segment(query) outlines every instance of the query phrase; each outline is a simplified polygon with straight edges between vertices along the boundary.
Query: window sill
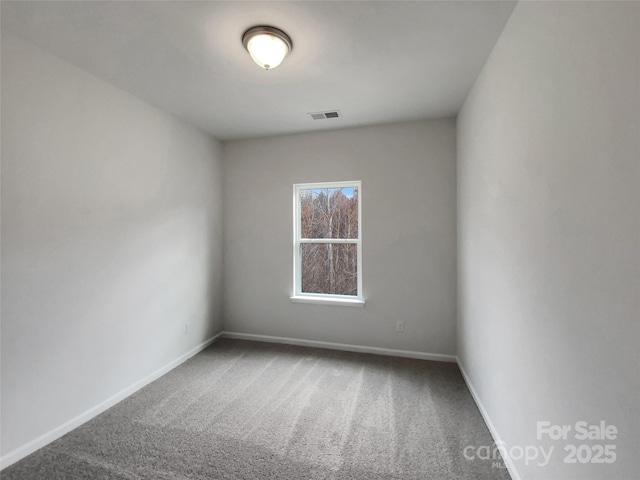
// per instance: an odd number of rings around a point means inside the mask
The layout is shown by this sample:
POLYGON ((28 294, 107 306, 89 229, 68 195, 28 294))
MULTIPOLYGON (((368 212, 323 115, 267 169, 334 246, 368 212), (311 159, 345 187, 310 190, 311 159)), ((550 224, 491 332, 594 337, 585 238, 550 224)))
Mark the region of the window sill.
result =
POLYGON ((314 296, 291 296, 290 299, 292 303, 302 303, 324 305, 342 306, 355 307, 364 307, 366 301, 357 299, 337 298, 314 296))

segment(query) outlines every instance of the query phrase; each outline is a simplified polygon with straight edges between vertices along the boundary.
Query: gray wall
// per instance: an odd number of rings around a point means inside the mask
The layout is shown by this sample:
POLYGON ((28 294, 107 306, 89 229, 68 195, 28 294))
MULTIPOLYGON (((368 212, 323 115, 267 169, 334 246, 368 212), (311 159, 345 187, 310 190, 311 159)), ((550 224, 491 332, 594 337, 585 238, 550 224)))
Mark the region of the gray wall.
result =
POLYGON ((189 351, 221 329, 220 307, 221 253, 221 196, 218 143, 206 135, 94 77, 6 33, 2 35, 2 451, 3 455, 81 414, 189 351), (184 322, 191 322, 192 332, 186 336, 184 322))
POLYGON ((226 331, 444 354, 455 354, 455 120, 445 119, 223 143, 225 251, 224 314, 226 331), (293 183, 362 180, 363 291, 367 306, 363 308, 290 303, 292 293, 293 183), (399 334, 395 329, 397 320, 405 321, 405 331, 399 334))
POLYGON ((640 131, 639 20, 640 4, 615 2, 520 2, 458 116, 459 309, 458 354, 494 426, 508 446, 556 446, 550 466, 539 467, 515 463, 523 478, 639 479, 640 313, 639 309, 640 131), (536 440, 536 421, 572 425, 581 420, 593 423, 603 420, 619 428, 618 440, 593 443, 616 444, 618 460, 612 466, 563 464, 566 443, 581 444, 570 433, 569 441, 548 442, 536 440))

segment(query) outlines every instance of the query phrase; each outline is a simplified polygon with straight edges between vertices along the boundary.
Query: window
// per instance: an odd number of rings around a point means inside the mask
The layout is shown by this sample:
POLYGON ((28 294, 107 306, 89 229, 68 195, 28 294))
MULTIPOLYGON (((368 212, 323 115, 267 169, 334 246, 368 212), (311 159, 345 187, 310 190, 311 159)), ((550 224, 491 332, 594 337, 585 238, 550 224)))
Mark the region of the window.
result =
POLYGON ((295 302, 358 306, 363 306, 361 268, 362 264, 361 225, 361 181, 356 181, 294 185, 294 296, 290 299, 295 302))

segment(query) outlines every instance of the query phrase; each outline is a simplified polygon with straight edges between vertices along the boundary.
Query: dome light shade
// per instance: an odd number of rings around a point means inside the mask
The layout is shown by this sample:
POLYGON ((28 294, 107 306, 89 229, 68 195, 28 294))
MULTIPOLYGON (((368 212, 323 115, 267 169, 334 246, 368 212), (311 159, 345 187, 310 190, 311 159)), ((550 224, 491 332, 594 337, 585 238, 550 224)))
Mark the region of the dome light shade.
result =
POLYGON ((246 31, 243 35, 242 42, 256 64, 267 70, 277 67, 292 50, 292 43, 290 37, 284 32, 276 28, 267 26, 257 26, 246 31))

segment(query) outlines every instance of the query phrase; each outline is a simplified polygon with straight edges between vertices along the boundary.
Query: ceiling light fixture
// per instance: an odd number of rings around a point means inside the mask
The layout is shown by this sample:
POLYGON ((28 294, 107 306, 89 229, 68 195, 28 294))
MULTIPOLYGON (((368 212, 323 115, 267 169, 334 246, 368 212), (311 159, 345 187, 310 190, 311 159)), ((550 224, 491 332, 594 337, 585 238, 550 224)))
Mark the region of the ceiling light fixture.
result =
POLYGON ((257 26, 251 28, 244 33, 242 39, 243 44, 256 64, 267 70, 277 67, 292 50, 292 42, 289 36, 283 31, 273 27, 267 26, 257 26))

